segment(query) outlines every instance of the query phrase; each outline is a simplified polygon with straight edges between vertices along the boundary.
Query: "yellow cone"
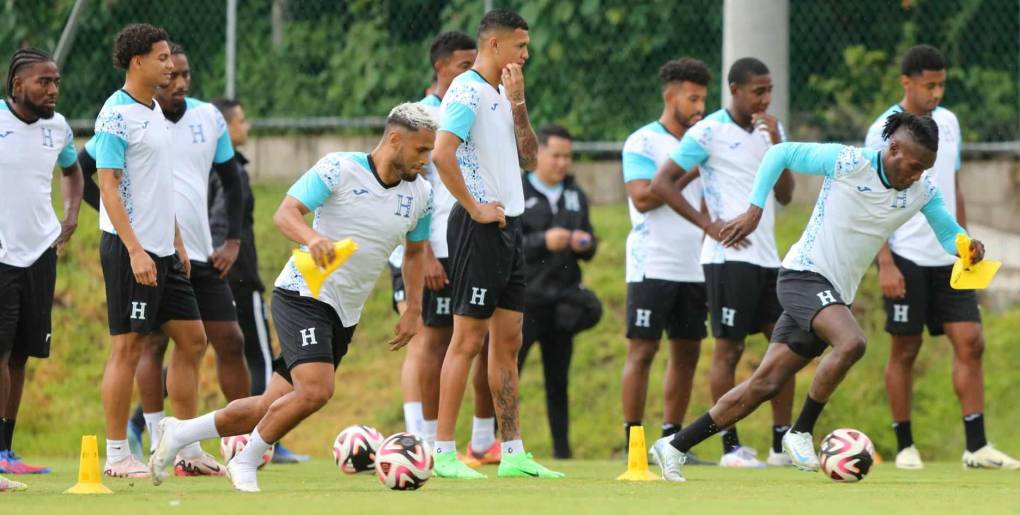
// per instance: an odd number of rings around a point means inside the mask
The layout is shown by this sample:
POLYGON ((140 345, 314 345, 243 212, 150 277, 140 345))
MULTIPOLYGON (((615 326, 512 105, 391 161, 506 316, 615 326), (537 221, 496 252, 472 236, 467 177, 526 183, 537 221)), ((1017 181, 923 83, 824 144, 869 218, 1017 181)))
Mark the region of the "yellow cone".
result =
POLYGON ((644 430, 642 426, 630 426, 628 457, 628 467, 626 472, 617 477, 617 480, 638 481, 649 481, 661 479, 649 471, 648 467, 646 443, 644 430))
POLYGON ((334 243, 335 258, 324 270, 316 265, 310 253, 299 249, 293 249, 293 255, 295 266, 305 280, 313 297, 318 298, 321 288, 327 277, 347 260, 358 248, 356 243, 349 238, 334 243))
POLYGON ((956 236, 956 244, 959 258, 954 264, 950 280, 950 285, 953 289, 964 290, 983 289, 988 287, 1001 265, 1001 261, 983 260, 971 266, 970 238, 962 233, 956 236))
POLYGON ((78 483, 64 492, 66 494, 112 494, 113 492, 101 483, 98 449, 97 444, 97 439, 95 435, 82 435, 78 483))

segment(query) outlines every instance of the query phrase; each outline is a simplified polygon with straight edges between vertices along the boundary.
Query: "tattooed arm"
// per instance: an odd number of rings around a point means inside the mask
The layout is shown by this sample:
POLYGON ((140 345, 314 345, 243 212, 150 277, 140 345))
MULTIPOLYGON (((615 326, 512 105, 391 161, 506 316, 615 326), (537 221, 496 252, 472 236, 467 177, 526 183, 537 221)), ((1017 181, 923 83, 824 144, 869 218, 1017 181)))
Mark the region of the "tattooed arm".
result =
POLYGON ((504 86, 508 98, 511 103, 520 167, 525 170, 533 170, 537 164, 537 154, 538 144, 537 137, 530 121, 524 95, 524 80, 521 65, 511 64, 503 69, 501 82, 504 86))

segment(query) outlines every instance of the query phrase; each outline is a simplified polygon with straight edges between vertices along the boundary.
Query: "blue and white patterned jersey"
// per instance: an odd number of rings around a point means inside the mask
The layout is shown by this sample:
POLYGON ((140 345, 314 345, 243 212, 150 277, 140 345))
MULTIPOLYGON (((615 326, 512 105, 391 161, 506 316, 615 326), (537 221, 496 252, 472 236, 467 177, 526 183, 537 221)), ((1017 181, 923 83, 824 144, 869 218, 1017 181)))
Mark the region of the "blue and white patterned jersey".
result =
MULTIPOLYGON (((700 228, 686 220, 666 204, 643 213, 635 208, 632 201, 628 199, 632 229, 628 236, 626 246, 626 282, 639 282, 646 278, 683 282, 704 282, 703 269, 699 262, 704 232, 700 228)), ((631 134, 625 142, 622 155, 624 183, 634 180, 652 180, 661 164, 665 162, 680 142, 657 121, 648 124, 631 134)), ((681 193, 696 209, 700 207, 702 199, 701 178, 693 180, 681 193)))
MULTIPOLYGON (((388 257, 406 238, 410 241, 425 241, 429 236, 432 204, 430 184, 425 180, 403 181, 388 187, 382 183, 368 154, 357 152, 336 152, 324 156, 289 189, 288 195, 298 200, 314 213, 312 228, 333 242, 351 238, 358 246, 358 250, 339 268, 327 278, 320 292, 319 299, 333 307, 346 328, 358 323, 365 302, 387 261, 388 257)), ((274 286, 311 296, 311 292, 290 258, 277 279, 274 286)))
MULTIPOLYGON (((96 160, 97 169, 113 169, 122 171, 119 193, 132 228, 144 250, 162 257, 174 254, 175 224, 175 210, 168 197, 174 189, 174 180, 172 158, 172 138, 169 126, 157 102, 153 101, 151 106, 140 103, 121 89, 108 98, 95 122, 95 136, 90 143, 96 160)), ((117 234, 101 201, 100 206, 100 229, 111 234, 117 234)))
POLYGON ((55 163, 64 168, 72 166, 77 161, 72 132, 62 115, 56 113, 49 119, 38 119, 30 124, 21 120, 5 101, 0 101, 0 182, 3 186, 0 196, 0 263, 16 267, 29 267, 54 243, 62 228, 53 209, 51 190, 55 163))

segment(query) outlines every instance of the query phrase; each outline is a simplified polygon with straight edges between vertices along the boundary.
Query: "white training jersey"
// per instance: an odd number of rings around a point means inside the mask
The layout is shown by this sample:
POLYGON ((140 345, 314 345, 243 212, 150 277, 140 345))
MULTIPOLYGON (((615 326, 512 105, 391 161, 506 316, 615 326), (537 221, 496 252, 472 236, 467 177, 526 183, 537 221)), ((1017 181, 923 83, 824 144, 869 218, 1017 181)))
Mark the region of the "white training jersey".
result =
MULTIPOLYGON (((403 181, 389 187, 382 183, 368 154, 357 152, 335 152, 323 157, 291 187, 288 193, 314 212, 312 228, 333 242, 351 238, 359 247, 350 258, 327 278, 320 292, 319 299, 333 307, 346 328, 358 323, 364 304, 389 256, 406 238, 410 241, 424 241, 428 238, 431 215, 431 187, 426 180, 403 181)), ((276 280, 275 286, 310 297, 311 293, 291 257, 276 280)))
MULTIPOLYGON (((122 171, 119 193, 133 231, 144 249, 161 257, 174 254, 175 226, 175 210, 167 195, 174 190, 174 178, 172 162, 172 140, 169 124, 156 101, 149 106, 136 100, 123 90, 118 90, 107 99, 95 122, 94 148, 97 169, 113 169, 122 171)), ((100 202, 100 229, 111 234, 117 233, 107 214, 105 205, 100 202)))
MULTIPOLYGON (((745 212, 748 198, 760 163, 765 153, 772 145, 766 133, 760 130, 747 131, 735 123, 725 109, 720 109, 700 121, 688 130, 670 158, 687 172, 698 165, 706 203, 712 219, 732 220, 745 212)), ((751 245, 743 249, 727 248, 711 237, 704 237, 700 260, 701 264, 715 264, 730 261, 745 262, 768 268, 776 268, 780 265, 774 234, 775 198, 770 191, 759 227, 748 238, 751 245)), ((780 123, 780 134, 784 130, 780 123)))
POLYGON ((497 87, 490 84, 476 71, 472 69, 455 78, 441 103, 439 130, 453 133, 462 140, 456 154, 467 188, 476 201, 480 203, 498 201, 503 205, 506 216, 513 217, 521 215, 525 208, 520 165, 511 106, 502 85, 497 87))
POLYGON ((23 268, 32 265, 55 242, 62 229, 52 205, 51 189, 55 163, 62 168, 70 167, 77 161, 72 132, 64 117, 57 112, 49 119, 40 118, 30 124, 22 121, 4 99, 0 104, 0 183, 3 187, 0 193, 0 264, 23 268))
MULTIPOLYGON (((685 219, 666 204, 643 213, 637 210, 628 197, 628 203, 632 228, 626 241, 626 282, 640 282, 646 278, 682 282, 704 282, 703 269, 699 261, 704 233, 700 228, 685 219)), ((652 180, 658 169, 679 145, 681 141, 666 130, 662 124, 657 121, 648 124, 634 132, 626 139, 622 154, 623 175, 625 183, 635 180, 652 180)), ((700 178, 693 180, 681 193, 697 210, 702 202, 702 184, 700 178)))
MULTIPOLYGON (((961 167, 961 132, 957 118, 950 110, 938 107, 931 114, 939 129, 939 139, 938 156, 933 167, 925 172, 939 188, 949 212, 956 217, 956 173, 961 167)), ((943 252, 932 229, 921 214, 917 214, 894 233, 889 240, 890 249, 895 253, 921 266, 948 266, 953 264, 955 258, 943 252)), ((888 142, 881 137, 887 116, 902 111, 900 105, 894 105, 879 117, 868 130, 865 146, 877 150, 883 150, 888 142)))
POLYGON ((213 164, 224 163, 233 157, 234 151, 224 118, 214 105, 187 97, 185 114, 176 122, 169 122, 171 128, 176 218, 189 260, 207 262, 213 251, 213 247, 208 215, 209 178, 213 164))

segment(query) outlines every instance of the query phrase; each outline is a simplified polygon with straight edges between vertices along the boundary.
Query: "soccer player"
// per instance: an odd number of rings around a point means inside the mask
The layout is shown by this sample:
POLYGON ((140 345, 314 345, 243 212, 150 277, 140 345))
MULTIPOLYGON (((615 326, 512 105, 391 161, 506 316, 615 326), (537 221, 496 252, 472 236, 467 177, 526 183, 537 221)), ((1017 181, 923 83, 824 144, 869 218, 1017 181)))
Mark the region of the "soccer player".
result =
MULTIPOLYGON (((920 454, 914 444, 910 421, 913 381, 912 368, 921 346, 923 329, 926 324, 932 336, 947 335, 954 349, 953 385, 961 406, 966 442, 962 460, 965 467, 1020 469, 1020 462, 989 445, 985 436, 982 361, 984 340, 976 293, 972 290, 956 290, 948 286, 954 258, 940 251, 935 244, 936 237, 921 215, 916 215, 894 233, 878 254, 879 279, 885 301, 887 319, 885 329, 891 336, 892 344, 885 377, 898 448, 895 464, 900 469, 923 469, 920 454)), ((966 225, 963 196, 956 174, 960 167, 961 132, 956 116, 949 110, 939 105, 945 91, 946 63, 941 53, 930 45, 920 45, 909 49, 902 60, 900 82, 905 94, 899 103, 889 108, 869 129, 865 146, 879 150, 887 143, 882 137, 882 121, 893 113, 904 111, 920 116, 931 116, 939 126, 939 157, 927 173, 949 202, 948 209, 962 226, 966 225)))
POLYGON ((419 104, 403 103, 390 111, 382 140, 371 153, 341 152, 328 154, 292 186, 273 218, 283 234, 309 251, 317 264, 324 267, 334 258, 334 242, 350 237, 359 246, 356 252, 326 279, 318 298, 313 297, 291 257, 276 281, 271 308, 283 355, 274 365, 274 375, 264 394, 233 401, 225 407, 192 420, 163 419, 160 440, 150 460, 153 481, 157 486, 165 479, 167 466, 180 448, 203 439, 252 432, 245 449, 227 464, 228 474, 235 488, 248 492, 258 491, 256 471, 267 448, 323 406, 333 396, 336 369, 346 352, 367 298, 393 250, 406 238, 404 272, 408 287, 407 308, 396 325, 394 338, 388 343, 393 351, 409 342, 420 323, 424 249, 427 244, 431 214, 431 188, 426 180, 417 180, 423 172, 435 138, 436 122, 431 112, 419 104), (314 211, 311 228, 304 218, 314 211))
MULTIPOLYGON (((48 473, 49 469, 22 463, 12 447, 15 425, 23 390, 27 358, 48 358, 51 338, 51 314, 55 287, 57 251, 69 240, 76 228, 83 187, 81 171, 77 163, 72 132, 63 116, 55 112, 61 77, 57 65, 47 53, 32 47, 14 51, 9 64, 5 97, 0 106, 0 181, 4 186, 0 196, 0 418, 0 473, 17 474, 48 473), (61 185, 65 218, 60 222, 53 209, 51 194, 52 175, 55 163, 62 168, 61 185)), ((0 491, 26 489, 25 484, 0 477, 0 491)))
POLYGON ((488 333, 488 376, 502 435, 500 477, 562 477, 537 463, 525 452, 519 429, 517 354, 521 345, 525 286, 522 230, 519 216, 525 211, 520 169, 534 169, 538 141, 529 119, 524 94, 523 66, 528 57, 528 23, 516 13, 498 8, 483 16, 478 31, 479 53, 472 69, 455 78, 440 107, 441 118, 433 159, 442 181, 457 202, 450 213, 448 231, 451 301, 454 315, 453 336, 442 365, 434 472, 441 478, 479 479, 485 477, 457 459, 455 436, 456 421, 472 359, 478 354, 488 333))
MULTIPOLYGON (((148 468, 130 453, 126 436, 133 380, 140 355, 156 330, 160 330, 175 341, 167 382, 174 414, 187 419, 197 414, 198 365, 207 342, 194 292, 188 279, 191 267, 186 249, 176 224, 174 206, 158 201, 174 189, 172 131, 155 97, 158 89, 169 85, 173 68, 167 32, 147 24, 131 24, 117 35, 113 53, 115 65, 126 70, 125 85, 108 98, 95 123, 94 149, 101 198, 100 215, 100 254, 106 288, 108 315, 112 346, 102 382, 102 394, 106 418, 107 456, 104 473, 109 476, 135 478, 148 476, 148 468)), ((186 459, 197 459, 205 455, 198 446, 192 446, 181 454, 186 459)))
MULTIPOLYGON (((648 387, 649 371, 664 331, 669 341, 669 355, 664 383, 664 408, 661 436, 668 436, 679 430, 689 402, 702 339, 706 336, 707 305, 703 271, 699 261, 703 230, 680 216, 651 191, 651 182, 657 170, 679 144, 686 131, 703 117, 711 73, 702 61, 686 58, 668 61, 659 69, 663 106, 659 119, 633 132, 625 141, 622 158, 632 229, 627 239, 627 326, 628 350, 622 378, 622 401, 625 437, 628 450, 630 427, 642 425, 648 387)), ((701 180, 696 180, 682 192, 691 204, 701 206, 701 180)))
MULTIPOLYGON (((720 242, 728 249, 752 234, 763 217, 769 194, 784 169, 825 177, 814 211, 800 240, 787 252, 778 281, 778 293, 783 312, 776 325, 768 351, 751 377, 728 392, 707 413, 670 438, 662 438, 654 446, 665 480, 685 481, 681 470, 685 450, 753 412, 763 402, 776 395, 795 374, 831 346, 832 350, 819 361, 803 408, 793 428, 783 436, 783 447, 795 466, 803 470, 819 469, 811 434, 822 409, 853 364, 863 356, 866 344, 865 335, 849 308, 862 277, 881 246, 896 229, 921 211, 935 232, 944 252, 954 254, 956 235, 965 231, 945 208, 941 194, 931 177, 922 174, 935 163, 938 150, 938 127, 932 119, 901 112, 888 117, 882 133, 888 144, 880 151, 833 144, 783 143, 768 150, 754 183, 747 210, 718 231, 720 242)), ((983 258, 984 246, 975 239, 971 246, 974 264, 983 258)))
MULTIPOLYGON (((794 183, 791 173, 783 173, 763 204, 763 219, 758 230, 738 246, 724 247, 720 242, 720 231, 726 222, 740 214, 753 184, 759 163, 767 150, 785 139, 782 124, 768 112, 773 85, 767 66, 758 59, 747 57, 734 61, 727 75, 732 98, 728 107, 714 112, 685 133, 681 142, 661 165, 651 186, 652 192, 671 208, 705 232, 700 258, 706 281, 708 302, 716 344, 709 378, 712 396, 716 401, 734 386, 736 367, 742 354, 746 336, 760 332, 768 339, 781 311, 776 294, 776 281, 780 264, 774 237, 775 201, 786 204, 791 200, 794 183), (708 215, 694 207, 684 193, 685 187, 697 177, 690 171, 699 166, 708 215)), ((790 464, 782 452, 781 438, 789 427, 795 385, 792 379, 773 400, 773 437, 767 463, 779 466, 790 464)), ((765 467, 752 450, 741 445, 736 427, 725 428, 722 435, 723 452, 719 465, 731 467, 765 467)))

